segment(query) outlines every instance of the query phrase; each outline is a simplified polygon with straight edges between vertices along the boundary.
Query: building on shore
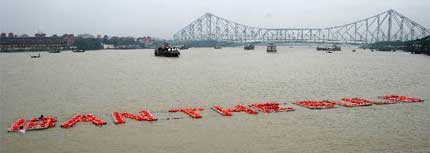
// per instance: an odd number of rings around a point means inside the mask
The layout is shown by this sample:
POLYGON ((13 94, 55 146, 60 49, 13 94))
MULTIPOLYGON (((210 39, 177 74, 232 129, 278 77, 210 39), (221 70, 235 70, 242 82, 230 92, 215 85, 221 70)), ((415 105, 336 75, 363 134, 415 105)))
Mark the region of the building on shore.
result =
POLYGON ((46 37, 46 34, 41 33, 37 33, 32 37, 18 37, 13 34, 14 33, 9 33, 7 37, 5 33, 0 34, 0 52, 8 52, 29 51, 38 51, 57 50, 61 50, 65 49, 68 44, 69 43, 73 43, 72 40, 68 40, 67 38, 55 36, 51 37, 46 37))

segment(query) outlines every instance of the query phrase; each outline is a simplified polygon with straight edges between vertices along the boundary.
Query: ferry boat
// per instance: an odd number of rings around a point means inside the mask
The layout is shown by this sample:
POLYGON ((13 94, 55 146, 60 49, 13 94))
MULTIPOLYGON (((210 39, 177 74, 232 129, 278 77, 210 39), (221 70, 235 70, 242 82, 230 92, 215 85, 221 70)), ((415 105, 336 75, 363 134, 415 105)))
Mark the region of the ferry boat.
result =
POLYGON ((341 47, 337 46, 338 45, 334 45, 331 47, 317 47, 317 51, 341 51, 341 47))
POLYGON ((271 44, 267 46, 267 52, 277 52, 277 48, 276 47, 274 44, 271 44))
POLYGON ((253 45, 248 45, 244 46, 244 49, 247 50, 254 50, 255 48, 255 46, 253 45))
POLYGON ((155 56, 173 57, 179 57, 180 53, 178 50, 179 49, 175 47, 163 46, 164 47, 160 47, 156 49, 155 50, 154 52, 155 56))

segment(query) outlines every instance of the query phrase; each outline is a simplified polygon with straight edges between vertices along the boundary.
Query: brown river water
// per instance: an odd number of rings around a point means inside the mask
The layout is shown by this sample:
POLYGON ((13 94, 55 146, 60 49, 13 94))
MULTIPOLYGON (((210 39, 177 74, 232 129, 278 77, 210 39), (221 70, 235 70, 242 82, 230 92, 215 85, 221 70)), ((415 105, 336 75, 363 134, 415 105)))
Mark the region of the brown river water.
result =
POLYGON ((298 48, 278 47, 278 53, 266 53, 265 47, 258 47, 253 51, 245 51, 241 48, 224 48, 220 50, 209 48, 193 48, 181 51, 181 56, 177 58, 154 57, 153 50, 116 50, 88 51, 84 53, 63 52, 58 54, 41 53, 41 59, 31 59, 29 56, 37 53, 0 53, 0 153, 120 153, 163 153, 167 152, 182 153, 188 152, 207 153, 229 152, 233 153, 342 152, 430 152, 430 56, 414 55, 403 52, 374 52, 358 49, 354 54, 351 47, 332 54, 317 51, 313 48, 298 48), (373 99, 385 94, 399 94, 426 99, 423 103, 408 103, 349 108, 341 107, 323 110, 311 110, 290 103, 299 100, 317 100, 330 99, 339 100, 344 97, 359 97, 373 99), (267 101, 277 101, 296 108, 296 111, 253 115, 237 113, 230 117, 224 117, 209 109, 213 105, 232 107, 237 104, 249 104, 267 101), (51 129, 21 133, 10 133, 6 130, 16 119, 37 117, 42 114, 58 117, 57 127, 51 129), (136 113, 143 108, 149 109, 159 120, 154 122, 139 122, 128 119, 126 124, 114 125, 110 114, 115 111, 124 111, 136 113), (108 122, 104 127, 97 127, 89 123, 79 123, 71 129, 60 128, 61 124, 76 114, 91 113, 108 122), (192 119, 182 113, 167 113, 170 108, 203 107, 202 119, 192 119), (176 117, 181 119, 165 120, 169 117, 176 117))

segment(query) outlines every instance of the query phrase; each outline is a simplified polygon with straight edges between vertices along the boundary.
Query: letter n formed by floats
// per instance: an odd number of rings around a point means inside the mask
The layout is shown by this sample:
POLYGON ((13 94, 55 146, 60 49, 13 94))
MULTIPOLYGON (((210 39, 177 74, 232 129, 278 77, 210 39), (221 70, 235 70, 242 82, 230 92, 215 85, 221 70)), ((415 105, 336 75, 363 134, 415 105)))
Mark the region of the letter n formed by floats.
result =
POLYGON ((139 121, 155 121, 158 119, 152 115, 148 110, 142 110, 142 111, 138 113, 140 113, 140 115, 136 115, 126 112, 113 112, 112 115, 113 119, 115 124, 123 124, 125 123, 125 119, 123 118, 128 118, 133 119, 139 121))
POLYGON ((212 109, 217 112, 224 116, 232 116, 232 113, 235 112, 246 112, 248 114, 258 114, 258 112, 252 109, 242 105, 239 104, 232 108, 226 109, 225 109, 219 106, 213 106, 212 109))
POLYGON ((50 117, 36 118, 36 117, 29 120, 28 120, 21 118, 14 122, 10 128, 8 128, 8 132, 16 132, 22 129, 27 131, 34 130, 41 130, 50 128, 55 127, 56 121, 57 123, 57 118, 55 117, 50 117))
POLYGON ((95 125, 98 126, 102 126, 106 124, 107 123, 103 120, 96 117, 95 115, 91 114, 86 114, 84 115, 76 115, 72 117, 72 118, 65 122, 60 126, 63 128, 68 128, 73 127, 76 123, 81 122, 91 122, 95 125))

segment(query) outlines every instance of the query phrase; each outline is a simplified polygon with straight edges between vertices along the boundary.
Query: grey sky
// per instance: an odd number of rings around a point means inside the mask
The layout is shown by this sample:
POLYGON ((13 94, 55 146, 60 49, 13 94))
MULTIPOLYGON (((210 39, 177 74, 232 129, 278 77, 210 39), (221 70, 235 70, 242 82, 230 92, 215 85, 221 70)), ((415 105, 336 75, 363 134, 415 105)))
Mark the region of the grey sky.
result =
POLYGON ((171 38, 174 33, 205 13, 210 12, 214 14, 236 22, 257 27, 278 28, 299 27, 308 28, 324 27, 342 24, 374 15, 392 8, 404 15, 409 17, 427 28, 430 26, 430 0, 313 0, 216 0, 0 0, 0 32, 15 32, 19 34, 32 34, 39 31, 49 34, 78 33, 103 34, 125 36, 154 36, 164 38, 171 38))

